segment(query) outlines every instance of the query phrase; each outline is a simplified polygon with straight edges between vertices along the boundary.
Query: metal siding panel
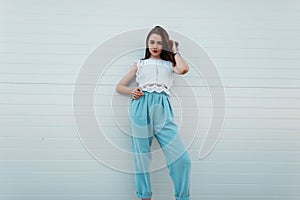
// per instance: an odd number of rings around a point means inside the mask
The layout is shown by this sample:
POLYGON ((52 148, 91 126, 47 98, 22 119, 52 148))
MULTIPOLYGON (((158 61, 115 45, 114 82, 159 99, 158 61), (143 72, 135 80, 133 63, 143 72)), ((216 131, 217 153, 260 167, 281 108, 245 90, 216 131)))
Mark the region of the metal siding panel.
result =
MULTIPOLYGON (((226 103, 226 120, 222 135, 213 152, 203 160, 198 160, 198 152, 208 130, 212 112, 211 96, 203 78, 215 79, 214 75, 203 77, 197 73, 198 66, 192 66, 190 73, 181 78, 175 78, 174 94, 171 94, 176 120, 180 126, 180 133, 185 142, 187 136, 194 131, 193 118, 200 117, 199 132, 189 150, 192 158, 192 199, 221 200, 295 200, 300 198, 300 168, 299 101, 300 95, 299 60, 299 29, 294 25, 298 23, 299 13, 296 8, 300 5, 295 1, 240 1, 228 0, 179 2, 159 1, 153 0, 153 4, 159 4, 154 15, 139 1, 127 1, 123 3, 115 1, 40 1, 34 0, 14 1, 0 0, 0 157, 0 199, 11 200, 58 200, 135 199, 133 176, 106 167, 91 157, 80 143, 74 121, 72 102, 73 89, 81 65, 90 53, 103 42, 120 33, 145 26, 150 27, 159 23, 167 28, 183 33, 203 47, 215 64, 225 85, 226 103), (187 112, 183 125, 179 124, 181 108, 187 112), (190 82, 195 93, 190 95, 183 80, 190 82), (198 107, 190 107, 195 97, 198 101, 198 107), (180 105, 175 95, 179 96, 180 105), (199 109, 199 116, 194 110, 199 109), (164 8, 170 9, 167 13, 164 8)), ((141 51, 135 51, 114 61, 103 76, 95 93, 96 104, 95 109, 97 115, 111 139, 123 148, 130 148, 128 137, 121 132, 112 117, 111 100, 115 85, 122 75, 131 65, 134 59, 141 57, 141 51)), ((152 174, 154 199, 170 199, 173 194, 171 181, 166 168, 152 174)), ((123 129, 128 130, 127 109, 129 98, 114 94, 118 100, 114 104, 118 109, 117 117, 123 129)), ((111 151, 113 147, 102 145, 103 151, 111 155, 113 161, 120 166, 133 164, 131 159, 119 160, 111 151)), ((82 106, 85 115, 90 105, 85 102, 82 106)), ((189 47, 181 44, 182 49, 188 52, 189 47)), ((86 74, 87 79, 95 74, 86 74)), ((93 146, 99 145, 91 139, 93 146)), ((83 90, 81 95, 88 95, 83 90)), ((99 67, 96 62, 93 67, 99 67)))

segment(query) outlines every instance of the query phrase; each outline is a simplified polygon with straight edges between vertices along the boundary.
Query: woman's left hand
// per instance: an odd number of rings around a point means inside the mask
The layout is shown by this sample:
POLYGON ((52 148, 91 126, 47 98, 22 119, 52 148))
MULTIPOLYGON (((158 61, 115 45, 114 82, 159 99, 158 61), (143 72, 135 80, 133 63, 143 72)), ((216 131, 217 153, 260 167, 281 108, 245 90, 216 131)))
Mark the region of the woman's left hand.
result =
POLYGON ((170 40, 172 44, 172 52, 174 53, 178 51, 178 43, 173 40, 170 40))

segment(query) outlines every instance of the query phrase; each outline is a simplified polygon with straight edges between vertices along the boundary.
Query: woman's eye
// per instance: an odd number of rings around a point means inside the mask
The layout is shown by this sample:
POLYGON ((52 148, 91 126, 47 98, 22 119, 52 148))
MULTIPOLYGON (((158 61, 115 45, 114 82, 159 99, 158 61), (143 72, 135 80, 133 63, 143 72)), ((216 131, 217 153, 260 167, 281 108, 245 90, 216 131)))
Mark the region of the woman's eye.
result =
MULTIPOLYGON (((154 40, 150 40, 149 42, 152 46, 153 45, 155 44, 155 41, 154 40)), ((162 41, 160 41, 156 42, 157 44, 158 45, 162 45, 162 41)))

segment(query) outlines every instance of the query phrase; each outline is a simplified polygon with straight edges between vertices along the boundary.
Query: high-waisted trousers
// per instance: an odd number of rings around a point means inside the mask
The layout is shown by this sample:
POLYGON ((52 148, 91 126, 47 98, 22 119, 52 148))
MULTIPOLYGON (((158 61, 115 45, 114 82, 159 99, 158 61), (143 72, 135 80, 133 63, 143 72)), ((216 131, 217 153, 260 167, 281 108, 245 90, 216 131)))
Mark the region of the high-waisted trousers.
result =
POLYGON ((144 91, 144 96, 143 96, 136 100, 132 99, 130 103, 130 116, 132 147, 133 155, 134 159, 136 191, 138 198, 152 198, 152 193, 150 179, 150 167, 152 155, 151 150, 152 139, 155 137, 159 144, 164 154, 169 173, 173 183, 176 200, 190 200, 190 181, 191 161, 185 146, 179 136, 177 126, 174 122, 174 116, 170 101, 169 95, 163 92, 160 93, 156 92, 148 92, 144 91))

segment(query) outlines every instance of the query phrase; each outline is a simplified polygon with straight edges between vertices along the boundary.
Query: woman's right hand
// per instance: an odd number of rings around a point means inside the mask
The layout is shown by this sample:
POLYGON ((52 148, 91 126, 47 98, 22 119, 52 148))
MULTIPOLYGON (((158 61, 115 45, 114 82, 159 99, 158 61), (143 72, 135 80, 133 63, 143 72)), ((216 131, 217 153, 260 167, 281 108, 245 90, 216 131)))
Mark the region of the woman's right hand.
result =
POLYGON ((141 87, 136 87, 138 88, 133 89, 132 94, 132 99, 136 100, 140 98, 140 97, 144 95, 144 94, 141 87))

